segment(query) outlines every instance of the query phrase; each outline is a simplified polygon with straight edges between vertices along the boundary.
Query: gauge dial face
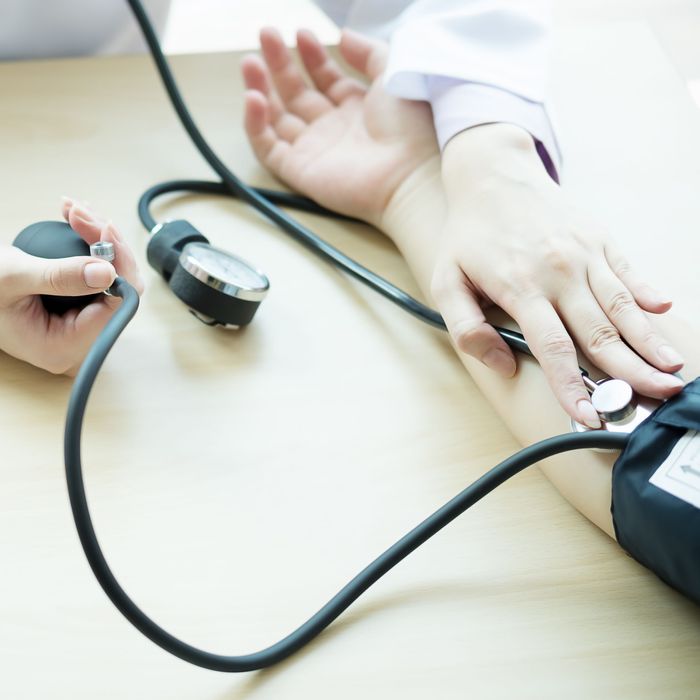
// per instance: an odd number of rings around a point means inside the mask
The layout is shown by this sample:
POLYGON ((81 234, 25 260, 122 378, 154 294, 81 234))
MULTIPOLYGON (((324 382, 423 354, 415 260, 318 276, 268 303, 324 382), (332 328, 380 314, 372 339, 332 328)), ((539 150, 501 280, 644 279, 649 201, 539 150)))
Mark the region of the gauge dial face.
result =
POLYGON ((227 252, 204 243, 198 242, 187 244, 183 249, 179 261, 185 270, 201 281, 223 292, 239 298, 254 300, 260 300, 266 293, 269 287, 269 280, 264 274, 242 259, 227 252))

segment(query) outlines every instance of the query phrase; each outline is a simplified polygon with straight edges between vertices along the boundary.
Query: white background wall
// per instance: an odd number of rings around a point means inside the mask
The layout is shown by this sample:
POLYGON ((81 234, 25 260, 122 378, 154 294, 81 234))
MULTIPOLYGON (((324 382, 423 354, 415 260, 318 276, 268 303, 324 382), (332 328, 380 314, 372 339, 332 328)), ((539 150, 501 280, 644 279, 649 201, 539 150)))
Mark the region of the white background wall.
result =
MULTIPOLYGON (((261 26, 274 25, 280 29, 288 42, 293 44, 294 30, 302 26, 314 30, 325 43, 335 43, 339 30, 310 0, 174 0, 164 42, 166 51, 173 53, 210 52, 254 48, 257 44, 257 34, 261 26)), ((692 96, 700 108, 700 0, 553 0, 557 22, 581 22, 603 18, 613 20, 641 19, 648 22, 663 47, 687 84, 692 96)))

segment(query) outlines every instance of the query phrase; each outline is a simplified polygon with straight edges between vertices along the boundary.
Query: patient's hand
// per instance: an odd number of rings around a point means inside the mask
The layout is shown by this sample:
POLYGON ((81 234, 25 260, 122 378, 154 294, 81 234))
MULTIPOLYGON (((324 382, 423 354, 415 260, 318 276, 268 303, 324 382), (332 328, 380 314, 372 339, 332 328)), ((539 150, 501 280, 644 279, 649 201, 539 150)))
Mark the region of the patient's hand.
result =
POLYGON ((259 161, 289 186, 331 209, 378 225, 388 202, 406 179, 431 161, 437 162, 439 155, 429 106, 421 102, 410 102, 390 96, 382 89, 380 77, 386 62, 386 47, 347 30, 343 34, 339 50, 347 63, 371 81, 369 88, 353 78, 334 61, 311 33, 303 30, 297 34, 298 51, 310 79, 306 80, 293 61, 279 34, 274 29, 264 29, 260 36, 264 60, 256 55, 247 56, 241 65, 247 89, 245 97, 245 129, 259 161))
POLYGON ((345 31, 339 49, 347 62, 372 80, 369 90, 346 75, 307 31, 298 33, 298 51, 314 86, 308 86, 277 33, 266 29, 260 34, 265 61, 251 55, 242 63, 246 87, 246 131, 260 161, 287 184, 329 208, 369 221, 388 233, 403 250, 416 220, 431 228, 422 258, 434 262, 432 293, 456 346, 508 378, 517 371, 513 353, 485 318, 483 309, 494 304, 507 311, 521 328, 563 409, 578 421, 593 427, 601 426, 580 375, 574 340, 596 367, 625 380, 643 394, 664 399, 679 391, 683 383, 669 373, 682 368, 683 361, 653 327, 645 313, 665 313, 672 305, 634 274, 603 230, 574 209, 546 173, 529 134, 509 124, 484 125, 461 132, 448 143, 440 161, 428 105, 394 98, 383 91, 380 76, 385 64, 385 47, 345 31), (420 213, 423 209, 437 212, 427 221, 420 213), (435 180, 441 169, 443 187, 435 180))
POLYGON ((56 374, 73 374, 78 368, 89 348, 121 301, 117 298, 104 295, 81 310, 70 310, 61 316, 47 313, 38 295, 81 296, 107 290, 118 274, 125 278, 141 293, 143 286, 133 255, 113 225, 100 219, 86 207, 66 199, 63 206, 63 216, 77 233, 89 244, 100 240, 113 242, 116 253, 115 265, 87 257, 80 257, 50 260, 31 256, 12 246, 0 246, 0 350, 56 374))

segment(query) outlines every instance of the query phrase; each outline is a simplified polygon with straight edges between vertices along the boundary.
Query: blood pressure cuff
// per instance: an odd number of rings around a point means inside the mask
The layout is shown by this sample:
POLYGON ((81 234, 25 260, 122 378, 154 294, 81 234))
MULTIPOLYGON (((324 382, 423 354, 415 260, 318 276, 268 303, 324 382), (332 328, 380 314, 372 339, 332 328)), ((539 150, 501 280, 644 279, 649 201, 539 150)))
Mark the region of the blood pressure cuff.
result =
POLYGON ((696 602, 700 602, 700 377, 684 387, 682 392, 662 405, 631 434, 628 444, 614 465, 612 480, 612 514, 617 539, 621 546, 639 562, 654 572, 664 581, 696 602))

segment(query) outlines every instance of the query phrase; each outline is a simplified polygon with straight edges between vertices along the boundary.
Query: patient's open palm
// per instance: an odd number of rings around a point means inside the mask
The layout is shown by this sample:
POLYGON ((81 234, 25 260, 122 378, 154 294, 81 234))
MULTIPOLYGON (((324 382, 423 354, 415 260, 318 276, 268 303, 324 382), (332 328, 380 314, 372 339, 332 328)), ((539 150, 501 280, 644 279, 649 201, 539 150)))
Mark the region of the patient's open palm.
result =
POLYGON ((341 55, 353 67, 373 82, 367 87, 344 72, 309 31, 298 32, 299 55, 313 84, 309 87, 276 30, 266 29, 260 33, 264 60, 257 56, 247 56, 242 65, 246 84, 245 125, 252 146, 260 162, 289 186, 331 209, 376 223, 398 186, 413 172, 438 155, 430 109, 425 103, 402 100, 388 95, 381 85, 381 74, 384 68, 386 51, 383 45, 350 32, 344 32, 340 47, 341 55))

